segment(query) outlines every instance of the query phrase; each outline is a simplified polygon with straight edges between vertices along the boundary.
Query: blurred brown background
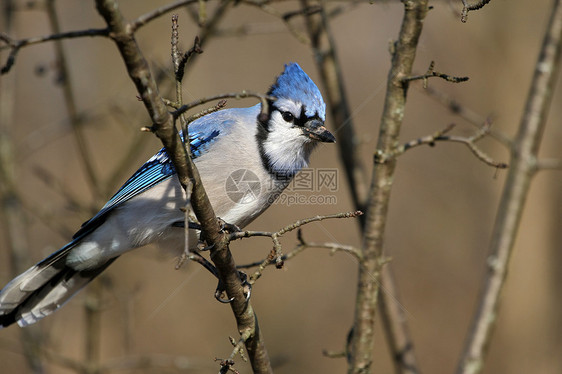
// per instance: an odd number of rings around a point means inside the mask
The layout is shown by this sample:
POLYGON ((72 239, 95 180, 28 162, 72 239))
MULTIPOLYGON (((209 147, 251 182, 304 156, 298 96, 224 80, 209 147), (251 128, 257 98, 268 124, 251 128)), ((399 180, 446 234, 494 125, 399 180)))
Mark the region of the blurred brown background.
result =
MULTIPOLYGON (((426 373, 450 373, 455 369, 485 270, 490 233, 506 173, 482 164, 463 145, 440 143, 435 147, 414 148, 399 159, 385 244, 401 291, 401 303, 407 312, 422 370, 426 373)), ((238 336, 229 307, 216 302, 212 296, 217 282, 205 271, 192 263, 175 272, 173 257, 155 248, 144 248, 122 257, 104 273, 109 287, 104 293, 101 344, 102 363, 128 356, 185 356, 198 372, 217 372, 213 357, 228 357, 232 348, 226 336, 238 336)), ((435 1, 426 21, 416 61, 417 72, 424 73, 432 59, 437 71, 471 78, 467 83, 453 84, 434 79, 429 86, 450 95, 482 117, 494 115, 494 127, 512 137, 518 126, 552 1, 493 1, 480 11, 471 13, 465 25, 451 9, 460 10, 461 1, 435 1)), ((47 170, 84 205, 99 208, 103 202, 94 200, 77 153, 60 87, 55 82, 53 43, 46 43, 21 50, 11 74, 0 77, 0 85, 15 83, 13 97, 15 110, 13 123, 1 123, 1 130, 12 135, 19 192, 26 202, 25 239, 30 248, 29 266, 64 244, 90 213, 71 208, 63 196, 37 174, 37 167, 47 170)), ((562 174, 558 171, 543 171, 535 178, 527 201, 485 373, 562 373, 562 305, 560 286, 562 279, 562 174)), ((286 264, 283 270, 268 269, 253 290, 252 299, 277 373, 346 372, 345 360, 324 358, 321 350, 342 350, 352 321, 356 281, 356 263, 352 257, 341 253, 330 256, 326 250, 311 249, 286 264)), ((108 195, 161 146, 157 138, 137 131, 149 121, 113 43, 102 38, 82 38, 63 42, 70 68, 70 78, 97 174, 103 186, 134 140, 145 137, 133 162, 107 190, 108 195)), ((292 36, 280 20, 254 8, 242 5, 232 8, 218 28, 230 32, 246 24, 249 35, 213 37, 189 69, 184 86, 184 100, 246 89, 265 92, 286 62, 295 61, 321 86, 310 49, 292 36)), ((358 5, 332 22, 363 157, 370 168, 385 91, 385 81, 389 66, 388 42, 398 35, 403 6, 395 0, 382 3, 358 5)), ((475 129, 426 95, 418 81, 410 91, 402 136, 404 142, 435 132, 454 121, 456 134, 469 136, 475 129)), ((87 292, 81 293, 54 315, 39 323, 49 335, 48 349, 79 360, 84 356, 84 304, 87 292)), ((338 175, 337 205, 291 206, 275 205, 248 228, 273 231, 299 218, 353 210, 343 170, 338 175)), ((167 70, 161 89, 166 93, 173 79, 170 70, 170 14, 141 29, 136 38, 154 70, 167 70)), ((56 2, 63 31, 104 26, 91 2, 62 0, 56 2)), ((360 245, 357 222, 337 220, 308 225, 304 230, 305 238, 315 242, 330 241, 360 245)), ((29 373, 22 354, 19 326, 0 331, 0 372, 29 373)), ((562 158, 562 89, 558 83, 541 151, 543 157, 562 158)), ((51 33, 43 10, 23 10, 25 1, 15 1, 21 8, 15 14, 12 37, 20 38, 51 33)), ((271 246, 267 239, 250 239, 231 245, 239 264, 264 258, 271 246)), ((340 168, 336 145, 323 145, 315 154, 310 165, 315 168, 340 168)), ((129 20, 168 2, 160 1, 121 0, 122 10, 129 20)), ((384 337, 378 325, 375 372, 393 372, 384 337)), ((183 9, 179 13, 181 46, 186 50, 197 33, 197 26, 183 9)), ((5 229, 0 240, 0 284, 12 279, 5 229)), ((478 144, 497 161, 508 161, 508 150, 489 137, 478 144)), ((292 248, 296 240, 293 234, 282 237, 285 252, 292 248)), ((282 10, 298 8, 298 1, 273 5, 282 10)), ((254 102, 229 100, 228 107, 250 105, 254 102)), ((50 373, 72 372, 50 363, 50 373)), ((135 372, 176 372, 169 368, 135 372)), ((239 362, 238 369, 249 373, 249 367, 239 362)))

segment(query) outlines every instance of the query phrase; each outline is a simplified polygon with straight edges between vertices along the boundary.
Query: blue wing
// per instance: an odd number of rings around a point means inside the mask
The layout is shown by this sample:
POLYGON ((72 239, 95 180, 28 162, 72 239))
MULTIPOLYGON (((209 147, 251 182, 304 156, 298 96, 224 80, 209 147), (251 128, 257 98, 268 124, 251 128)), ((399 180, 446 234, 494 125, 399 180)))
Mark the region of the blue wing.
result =
MULTIPOLYGON (((77 239, 87 234, 102 224, 105 220, 107 213, 131 198, 151 188, 175 175, 175 169, 164 148, 162 148, 159 152, 152 157, 133 174, 107 203, 102 208, 94 217, 84 223, 80 229, 74 234, 73 239, 77 239)), ((189 136, 190 147, 193 159, 201 156, 208 149, 209 145, 217 139, 220 133, 219 129, 215 128, 203 128, 201 132, 190 133, 189 136)), ((196 130, 202 126, 194 126, 196 130)))

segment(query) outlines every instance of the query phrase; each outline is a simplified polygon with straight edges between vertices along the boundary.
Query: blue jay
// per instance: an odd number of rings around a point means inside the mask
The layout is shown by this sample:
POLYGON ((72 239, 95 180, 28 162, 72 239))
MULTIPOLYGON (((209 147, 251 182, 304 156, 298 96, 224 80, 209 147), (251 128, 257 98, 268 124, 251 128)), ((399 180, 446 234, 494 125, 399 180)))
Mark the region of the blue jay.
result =
MULTIPOLYGON (((297 63, 286 64, 284 71, 270 88, 268 94, 277 99, 270 102, 267 118, 260 116, 261 104, 246 108, 227 109, 208 114, 189 125, 189 141, 193 157, 216 215, 229 224, 244 227, 269 207, 297 173, 308 164, 311 152, 319 142, 335 142, 335 137, 324 127, 325 115, 325 104, 318 88, 297 63)), ((184 193, 175 175, 174 167, 162 148, 137 171, 130 178, 93 218, 83 224, 70 242, 7 284, 0 292, 0 328, 16 322, 22 327, 34 323, 55 311, 126 251, 152 243, 158 243, 166 247, 183 249, 184 231, 177 227, 179 222, 183 223, 184 215, 181 209, 185 203, 184 193)))

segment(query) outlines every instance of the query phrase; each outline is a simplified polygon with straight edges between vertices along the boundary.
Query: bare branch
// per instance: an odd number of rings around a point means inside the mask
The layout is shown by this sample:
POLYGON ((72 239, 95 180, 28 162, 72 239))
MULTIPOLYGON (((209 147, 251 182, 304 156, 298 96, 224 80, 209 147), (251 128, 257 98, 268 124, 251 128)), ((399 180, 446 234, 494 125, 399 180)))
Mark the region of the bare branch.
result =
MULTIPOLYGON (((299 41, 304 44, 310 44, 310 41, 306 35, 291 23, 291 19, 293 18, 293 12, 286 13, 282 12, 271 6, 268 2, 259 0, 241 0, 242 3, 260 8, 262 11, 279 19, 283 22, 291 34, 299 41)), ((296 14, 306 14, 306 12, 299 12, 296 14)))
POLYGON ((444 128, 434 133, 434 134, 419 138, 406 143, 398 147, 394 155, 399 155, 404 153, 405 151, 409 149, 417 146, 424 145, 434 146, 436 140, 452 130, 455 126, 455 124, 451 124, 444 128))
MULTIPOLYGON (((363 260, 359 268, 358 287, 354 320, 349 346, 349 374, 356 374, 368 372, 371 366, 374 347, 374 324, 381 281, 381 275, 385 261, 384 246, 385 229, 390 198, 391 187, 393 183, 397 157, 393 157, 383 164, 374 161, 371 188, 369 192, 363 236, 363 260)), ((388 75, 386 96, 375 154, 392 154, 397 146, 404 116, 408 87, 402 83, 402 79, 411 75, 418 43, 428 9, 428 0, 413 0, 404 2, 404 13, 398 38, 393 49, 391 68, 388 75)), ((418 372, 417 365, 408 329, 404 321, 396 320, 391 329, 387 329, 387 334, 394 356, 395 369, 400 373, 411 373, 418 372), (408 355, 396 353, 405 352, 409 346, 408 355)), ((395 313, 396 318, 401 316, 395 313)))
POLYGON ((234 358, 239 354, 244 362, 248 361, 244 354, 244 346, 246 341, 251 337, 252 333, 250 330, 244 330, 240 335, 238 342, 237 342, 232 338, 230 339, 232 344, 233 344, 234 348, 230 356, 229 355, 229 360, 234 360, 234 358))
MULTIPOLYGON (((309 223, 321 221, 327 219, 352 218, 358 217, 364 214, 360 211, 355 211, 330 215, 318 216, 295 221, 295 222, 275 232, 253 231, 240 231, 229 234, 229 240, 233 240, 257 236, 263 236, 270 237, 273 242, 273 247, 266 259, 258 263, 242 266, 245 268, 260 265, 255 272, 250 278, 248 283, 253 284, 260 278, 264 269, 275 261, 276 268, 282 268, 284 260, 293 257, 293 255, 287 257, 282 254, 282 250, 279 238, 284 234, 299 228, 309 223)), ((334 249, 338 246, 335 244, 308 245, 311 246, 334 249)), ((346 250, 353 253, 352 247, 341 246, 340 250, 346 250)), ((301 239, 301 244, 305 243, 301 239)))
MULTIPOLYGON (((213 36, 217 35, 217 29, 218 25, 223 18, 226 13, 226 10, 236 1, 232 0, 221 0, 214 8, 212 16, 205 14, 205 18, 203 26, 201 23, 201 6, 195 6, 195 4, 191 6, 186 8, 188 12, 192 17, 200 26, 199 33, 200 44, 205 45, 208 39, 213 36)), ((193 58, 197 58, 198 55, 193 55, 192 59, 193 58)))
POLYGON ((109 29, 90 29, 86 30, 82 30, 66 32, 62 32, 44 36, 33 37, 19 40, 15 40, 3 33, 0 33, 0 40, 4 41, 6 45, 0 47, 0 51, 9 48, 10 52, 5 64, 0 70, 0 75, 8 73, 14 64, 19 51, 24 47, 49 41, 83 37, 108 36, 109 29))
POLYGON ((429 77, 438 77, 443 79, 449 82, 456 83, 464 82, 469 80, 469 77, 457 77, 448 75, 443 73, 437 72, 434 70, 435 62, 431 61, 427 71, 425 74, 406 77, 402 79, 402 82, 405 83, 416 80, 423 80, 423 87, 427 89, 428 82, 429 77))
MULTIPOLYGON (((77 145, 79 159, 85 172, 88 184, 96 201, 102 198, 98 177, 92 162, 92 157, 83 129, 82 122, 82 118, 79 116, 71 77, 67 59, 61 39, 56 39, 54 45, 59 78, 57 80, 61 85, 68 119, 69 119, 74 139, 77 145)), ((50 0, 45 3, 51 29, 56 34, 60 35, 60 25, 55 7, 54 0, 50 0)))
POLYGON ((196 113, 192 115, 186 119, 186 123, 188 124, 196 120, 197 119, 207 115, 214 112, 218 111, 222 109, 226 106, 227 102, 227 100, 222 99, 215 105, 200 112, 196 113))
POLYGON ((536 166, 537 170, 561 170, 562 168, 562 159, 543 159, 537 161, 536 166))
MULTIPOLYGON (((364 163, 360 155, 361 151, 360 143, 356 134, 353 117, 344 83, 341 65, 339 61, 335 40, 330 27, 329 18, 323 2, 321 4, 319 17, 311 17, 316 11, 316 6, 308 5, 308 1, 301 0, 302 13, 306 15, 305 19, 310 40, 315 57, 315 61, 323 83, 337 139, 339 154, 344 164, 344 168, 354 204, 358 210, 363 210, 366 204, 368 187, 367 177, 368 173, 364 163)), ((361 217, 362 224, 365 217, 361 217)))
MULTIPOLYGON (((24 211, 24 205, 20 195, 21 191, 19 187, 21 183, 16 168, 18 164, 15 145, 14 130, 8 126, 18 123, 18 117, 16 113, 16 74, 1 78, 0 89, 0 222, 1 235, 6 246, 2 252, 6 254, 5 261, 9 266, 10 275, 16 276, 26 270, 31 253, 28 240, 30 232, 30 228, 27 216, 24 211)), ((22 329, 21 334, 21 344, 9 344, 13 346, 21 346, 23 356, 31 372, 36 373, 45 373, 43 358, 39 353, 40 349, 49 338, 44 332, 41 326, 30 326, 32 329, 22 329)), ((8 32, 13 32, 16 28, 16 19, 13 8, 14 2, 6 1, 0 14, 0 22, 8 32)), ((4 271, 8 271, 8 267, 4 271)))
MULTIPOLYGON (((453 113, 458 115, 472 125, 481 129, 482 123, 486 122, 486 118, 476 113, 465 106, 446 93, 439 91, 431 87, 428 87, 422 91, 438 101, 453 113)), ((513 142, 510 137, 496 128, 490 128, 489 132, 490 136, 504 145, 504 146, 511 147, 513 142)))
MULTIPOLYGON (((323 242, 325 243, 309 242, 299 242, 294 249, 281 256, 282 262, 292 259, 305 250, 309 248, 319 248, 330 249, 330 254, 333 254, 337 252, 342 252, 350 254, 356 258, 360 262, 362 259, 361 249, 350 245, 346 245, 339 243, 323 242)), ((245 269, 260 266, 264 268, 273 264, 274 256, 268 256, 267 259, 246 264, 240 265, 239 264, 238 269, 245 269)), ((254 235, 257 236, 263 236, 261 235, 254 235)), ((265 236, 270 236, 268 235, 262 235, 265 236)))
POLYGON ((143 15, 142 15, 133 21, 128 25, 129 31, 130 33, 134 33, 140 28, 157 18, 164 14, 172 11, 188 4, 196 3, 199 0, 180 0, 163 6, 143 15))
MULTIPOLYGON (((10 52, 5 64, 0 68, 0 75, 4 74, 10 71, 15 62, 17 55, 21 48, 32 45, 42 43, 49 41, 85 37, 90 37, 101 36, 108 37, 110 31, 108 27, 103 29, 91 29, 63 32, 59 32, 49 35, 33 37, 19 40, 15 40, 5 33, 0 33, 0 38, 6 45, 0 47, 0 51, 9 48, 10 52)), ((133 33, 143 26, 166 13, 188 4, 197 2, 199 0, 180 0, 156 9, 139 17, 128 25, 129 32, 133 33)))
MULTIPOLYGON (((477 133, 470 137, 452 136, 444 135, 453 129, 455 125, 451 124, 445 128, 430 135, 408 142, 397 148, 393 155, 396 156, 402 154, 409 149, 417 146, 424 145, 434 146, 437 141, 445 141, 458 142, 466 145, 477 158, 489 165, 499 169, 503 169, 509 167, 506 163, 495 161, 489 156, 477 147, 475 143, 489 133, 491 125, 488 120, 477 133)), ((384 156, 380 156, 380 162, 387 162, 382 159, 384 156)))
POLYGON ((178 108, 173 114, 174 118, 178 118, 182 114, 192 108, 206 103, 212 101, 225 99, 230 98, 240 99, 254 97, 259 99, 262 105, 260 113, 258 119, 260 119, 267 116, 269 104, 268 101, 273 101, 277 98, 254 92, 244 90, 238 93, 231 93, 221 94, 205 98, 199 99, 187 104, 185 104, 178 108))
POLYGON ((471 136, 471 138, 467 138, 456 136, 450 136, 446 137, 440 137, 435 140, 443 140, 462 143, 466 145, 478 159, 493 167, 500 169, 509 168, 507 163, 495 161, 476 146, 474 141, 471 136))
POLYGON ((271 366, 261 332, 258 326, 256 316, 250 303, 245 296, 244 289, 232 255, 228 247, 228 241, 218 222, 201 181, 199 173, 182 142, 175 124, 175 119, 182 113, 176 113, 175 117, 169 113, 160 95, 147 63, 142 54, 134 38, 133 27, 126 22, 120 11, 117 3, 113 0, 96 0, 97 10, 104 19, 111 31, 111 36, 119 50, 127 68, 128 72, 136 87, 153 123, 151 129, 161 140, 174 166, 180 183, 186 191, 192 182, 191 206, 201 226, 205 238, 211 249, 211 258, 215 265, 220 279, 225 288, 227 294, 232 301, 230 305, 235 316, 239 331, 252 330, 252 337, 246 341, 246 345, 254 372, 259 373, 272 373, 271 366))
POLYGON ((184 75, 184 71, 186 63, 187 63, 191 56, 195 54, 200 54, 204 52, 201 48, 200 44, 199 37, 195 37, 194 43, 192 48, 191 48, 186 52, 184 54, 177 64, 176 73, 176 80, 178 81, 182 81, 184 75))
MULTIPOLYGON (((223 249, 221 236, 217 226, 217 222, 202 185, 198 174, 182 143, 174 124, 173 118, 167 111, 160 97, 155 83, 151 76, 147 63, 140 52, 128 25, 121 14, 117 5, 114 1, 106 0, 97 0, 98 11, 105 19, 112 32, 112 36, 118 47, 132 79, 134 81, 153 122, 152 130, 160 137, 175 167, 180 182, 185 189, 189 188, 192 177, 195 182, 193 190, 195 197, 192 201, 192 205, 196 214, 200 220, 207 238, 212 243, 219 243, 218 248, 223 249)), ((220 260, 223 256, 217 256, 220 260)), ((240 281, 236 273, 236 278, 240 281)))
MULTIPOLYGON (((348 183, 355 206, 361 210, 366 208, 368 197, 368 191, 367 172, 360 156, 360 149, 355 133, 352 116, 345 89, 334 38, 331 31, 329 19, 338 15, 344 10, 354 6, 354 1, 339 8, 335 8, 328 13, 325 7, 325 1, 321 1, 321 21, 316 20, 309 15, 306 17, 307 27, 315 54, 317 64, 326 90, 330 109, 333 120, 336 125, 336 135, 338 140, 340 155, 345 167, 348 183)), ((383 320, 387 341, 394 357, 398 357, 395 361, 398 370, 404 367, 411 367, 416 368, 417 364, 406 319, 388 303, 382 303, 383 307, 382 315, 388 317, 383 320), (400 352, 404 352, 405 347, 411 347, 406 354, 398 356, 400 352)), ((390 275, 391 269, 382 273, 382 281, 387 289, 396 290, 396 284, 386 284, 394 281, 390 275)), ((307 1, 303 0, 302 4, 303 12, 311 9, 307 1)), ((364 233, 364 218, 361 222, 361 228, 364 233)))
POLYGON ((471 325, 465 347, 457 369, 457 374, 478 374, 482 369, 499 311, 501 296, 507 277, 508 267, 532 178, 536 170, 536 160, 553 94, 554 88, 560 67, 560 57, 562 49, 562 0, 555 0, 553 6, 548 26, 544 36, 526 105, 512 150, 512 158, 492 235, 487 272, 479 299, 477 311, 471 325))

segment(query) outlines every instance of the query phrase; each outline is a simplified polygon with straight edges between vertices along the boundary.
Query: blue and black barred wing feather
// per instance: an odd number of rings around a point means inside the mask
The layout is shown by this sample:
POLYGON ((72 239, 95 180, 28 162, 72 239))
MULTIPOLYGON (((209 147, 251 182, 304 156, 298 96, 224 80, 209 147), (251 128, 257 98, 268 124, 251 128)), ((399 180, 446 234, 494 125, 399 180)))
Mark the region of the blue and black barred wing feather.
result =
MULTIPOLYGON (((73 239, 78 239, 91 232, 105 221, 107 213, 128 200, 141 193, 170 178, 175 175, 175 169, 164 148, 162 148, 159 152, 152 157, 131 176, 117 192, 102 208, 96 215, 82 225, 81 229, 74 234, 73 239)), ((211 143, 216 140, 220 132, 216 129, 206 133, 199 133, 189 134, 191 152, 193 159, 201 156, 208 148, 211 143)))
MULTIPOLYGON (((74 236, 72 241, 14 279, 0 291, 0 329, 16 322, 22 326, 34 323, 38 320, 52 313, 57 309, 113 262, 115 258, 96 268, 79 271, 72 268, 66 264, 68 254, 80 241, 84 236, 92 232, 104 222, 109 212, 133 197, 174 176, 175 172, 173 166, 164 150, 160 150, 157 154, 145 163, 121 188, 93 218, 86 222, 74 236)), ((193 134, 190 138, 190 145, 194 158, 202 155, 210 144, 219 136, 219 130, 215 127, 202 126, 193 128, 193 134)), ((215 125, 223 125, 219 122, 215 125)))

